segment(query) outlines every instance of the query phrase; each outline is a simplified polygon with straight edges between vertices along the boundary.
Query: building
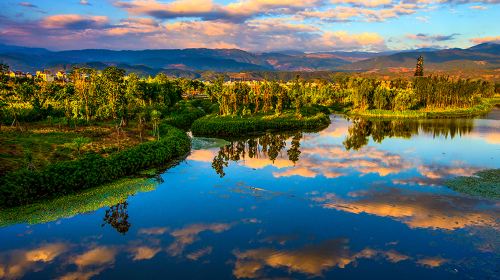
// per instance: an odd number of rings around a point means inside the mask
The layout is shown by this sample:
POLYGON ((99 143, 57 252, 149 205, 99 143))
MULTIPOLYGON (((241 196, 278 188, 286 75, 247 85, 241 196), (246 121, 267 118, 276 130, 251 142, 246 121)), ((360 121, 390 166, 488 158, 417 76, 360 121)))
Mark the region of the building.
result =
POLYGON ((63 71, 58 71, 56 74, 57 79, 61 81, 63 81, 67 79, 67 76, 65 72, 63 71))
POLYGON ((40 78, 45 81, 48 82, 53 82, 54 80, 54 75, 49 70, 45 70, 43 71, 37 71, 36 73, 36 77, 40 78))

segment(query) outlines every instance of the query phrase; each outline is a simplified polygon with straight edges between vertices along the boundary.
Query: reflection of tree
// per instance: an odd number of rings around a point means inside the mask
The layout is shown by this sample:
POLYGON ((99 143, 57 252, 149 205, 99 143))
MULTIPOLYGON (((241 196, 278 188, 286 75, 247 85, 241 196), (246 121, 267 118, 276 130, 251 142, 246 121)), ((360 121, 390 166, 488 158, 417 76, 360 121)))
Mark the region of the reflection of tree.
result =
POLYGON ((218 153, 216 157, 214 157, 212 164, 212 168, 217 172, 215 173, 219 174, 221 178, 225 176, 224 167, 227 167, 228 165, 228 158, 224 152, 223 148, 221 148, 218 153))
POLYGON ((299 149, 300 147, 300 140, 302 137, 302 133, 296 133, 293 137, 291 143, 291 147, 287 152, 290 161, 291 161, 295 164, 299 159, 301 152, 299 149))
POLYGON ((353 119, 352 124, 349 128, 347 137, 343 143, 346 149, 348 150, 352 149, 357 150, 364 146, 368 143, 368 137, 370 134, 371 130, 370 128, 371 126, 369 122, 363 119, 353 119))
POLYGON ((287 145, 287 139, 292 136, 291 143, 291 147, 287 152, 289 160, 295 163, 299 160, 300 153, 300 141, 302 137, 302 133, 296 133, 292 135, 288 134, 274 134, 268 133, 260 137, 243 140, 234 141, 227 145, 220 148, 219 152, 214 158, 212 162, 212 166, 216 173, 223 177, 225 176, 224 167, 228 166, 229 161, 238 161, 247 158, 253 159, 262 158, 267 158, 273 162, 280 156, 281 152, 287 145))
POLYGON ((345 148, 348 150, 352 149, 357 150, 368 144, 370 135, 375 142, 380 143, 387 137, 395 137, 410 138, 414 135, 416 135, 421 131, 430 134, 434 137, 449 137, 453 139, 455 136, 467 134, 471 132, 473 128, 473 120, 469 119, 444 119, 422 120, 370 120, 359 118, 354 118, 348 130, 348 135, 343 143, 345 148))
POLYGON ((127 233, 131 225, 128 221, 129 216, 127 211, 128 203, 129 202, 125 201, 112 206, 106 211, 102 226, 104 226, 107 224, 111 225, 114 228, 120 233, 123 234, 127 233))

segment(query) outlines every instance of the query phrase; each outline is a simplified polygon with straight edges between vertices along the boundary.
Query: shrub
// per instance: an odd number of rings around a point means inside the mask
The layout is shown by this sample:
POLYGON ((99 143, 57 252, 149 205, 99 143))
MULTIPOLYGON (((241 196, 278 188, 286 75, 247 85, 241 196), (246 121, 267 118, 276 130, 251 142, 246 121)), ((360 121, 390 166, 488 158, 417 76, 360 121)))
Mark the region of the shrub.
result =
POLYGON ((294 113, 287 113, 279 116, 273 115, 258 115, 246 117, 232 116, 223 116, 209 115, 196 120, 193 124, 191 129, 194 135, 205 136, 224 136, 229 137, 240 136, 244 134, 259 133, 269 130, 289 131, 300 130, 315 130, 327 126, 330 122, 329 116, 321 112, 314 115, 297 118, 294 113))
POLYGON ((195 120, 206 115, 205 110, 210 110, 206 102, 204 102, 201 100, 195 100, 190 102, 182 101, 177 103, 169 114, 164 120, 164 123, 181 129, 189 129, 195 120), (200 105, 198 106, 194 105, 200 105))

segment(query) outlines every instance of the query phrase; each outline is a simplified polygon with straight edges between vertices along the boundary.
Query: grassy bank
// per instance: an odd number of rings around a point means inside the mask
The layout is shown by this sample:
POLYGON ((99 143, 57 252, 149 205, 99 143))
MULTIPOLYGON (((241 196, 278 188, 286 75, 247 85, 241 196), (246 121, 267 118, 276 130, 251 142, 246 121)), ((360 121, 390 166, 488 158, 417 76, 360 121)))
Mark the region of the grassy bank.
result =
POLYGON ((280 115, 268 114, 259 114, 248 116, 227 116, 209 115, 201 118, 195 121, 192 126, 192 131, 194 135, 204 136, 227 137, 235 137, 247 134, 253 134, 268 131, 282 131, 305 130, 313 130, 325 127, 330 123, 329 116, 321 111, 314 114, 310 114, 299 117, 293 112, 286 112, 280 115))
POLYGON ((446 181, 445 184, 448 187, 458 192, 468 194, 468 195, 479 196, 491 199, 500 199, 500 169, 493 169, 489 170, 485 170, 477 172, 474 176, 468 177, 459 177, 446 181))
POLYGON ((360 111, 358 110, 351 110, 347 112, 347 115, 352 116, 368 117, 387 118, 449 118, 468 117, 472 117, 484 115, 491 111, 494 106, 494 102, 490 102, 489 100, 485 100, 484 102, 473 107, 469 108, 457 108, 435 109, 406 110, 402 111, 382 110, 375 110, 377 109, 360 111))
POLYGON ((98 187, 84 190, 78 193, 38 202, 32 204, 5 209, 0 210, 0 227, 8 226, 14 224, 36 224, 45 223, 74 216, 79 214, 91 212, 104 207, 109 207, 125 201, 128 197, 140 192, 146 192, 154 190, 157 184, 156 180, 149 178, 126 178, 98 187))
POLYGON ((56 123, 40 122, 34 123, 25 123, 22 130, 12 127, 3 127, 0 133, 0 176, 12 171, 24 168, 29 165, 33 168, 39 169, 43 168, 49 164, 58 162, 78 159, 79 155, 91 152, 106 157, 112 154, 137 145, 144 141, 150 141, 156 139, 145 129, 141 132, 135 122, 130 122, 128 126, 117 130, 114 122, 94 122, 88 125, 75 127, 68 127, 64 124, 60 125, 56 123), (79 146, 77 140, 84 140, 79 146))
POLYGON ((123 177, 134 174, 149 167, 160 165, 188 153, 191 145, 189 137, 183 131, 165 124, 160 125, 161 140, 146 142, 122 151, 114 153, 106 157, 93 153, 86 154, 76 160, 52 163, 41 169, 22 169, 8 173, 0 179, 0 206, 9 207, 32 203, 41 199, 45 199, 61 195, 74 193, 104 184, 123 177))

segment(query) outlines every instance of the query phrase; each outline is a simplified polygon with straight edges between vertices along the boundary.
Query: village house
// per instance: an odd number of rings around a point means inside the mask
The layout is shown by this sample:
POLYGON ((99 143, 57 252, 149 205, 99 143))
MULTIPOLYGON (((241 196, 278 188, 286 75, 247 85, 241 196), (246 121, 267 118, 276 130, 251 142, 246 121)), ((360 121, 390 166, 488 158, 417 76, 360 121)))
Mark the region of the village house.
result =
POLYGON ((47 82, 52 82, 54 81, 54 77, 50 70, 45 70, 43 71, 37 71, 36 73, 36 77, 38 77, 42 79, 47 82))
POLYGON ((65 72, 63 71, 58 71, 56 74, 57 79, 61 81, 65 81, 67 80, 67 76, 65 72))

